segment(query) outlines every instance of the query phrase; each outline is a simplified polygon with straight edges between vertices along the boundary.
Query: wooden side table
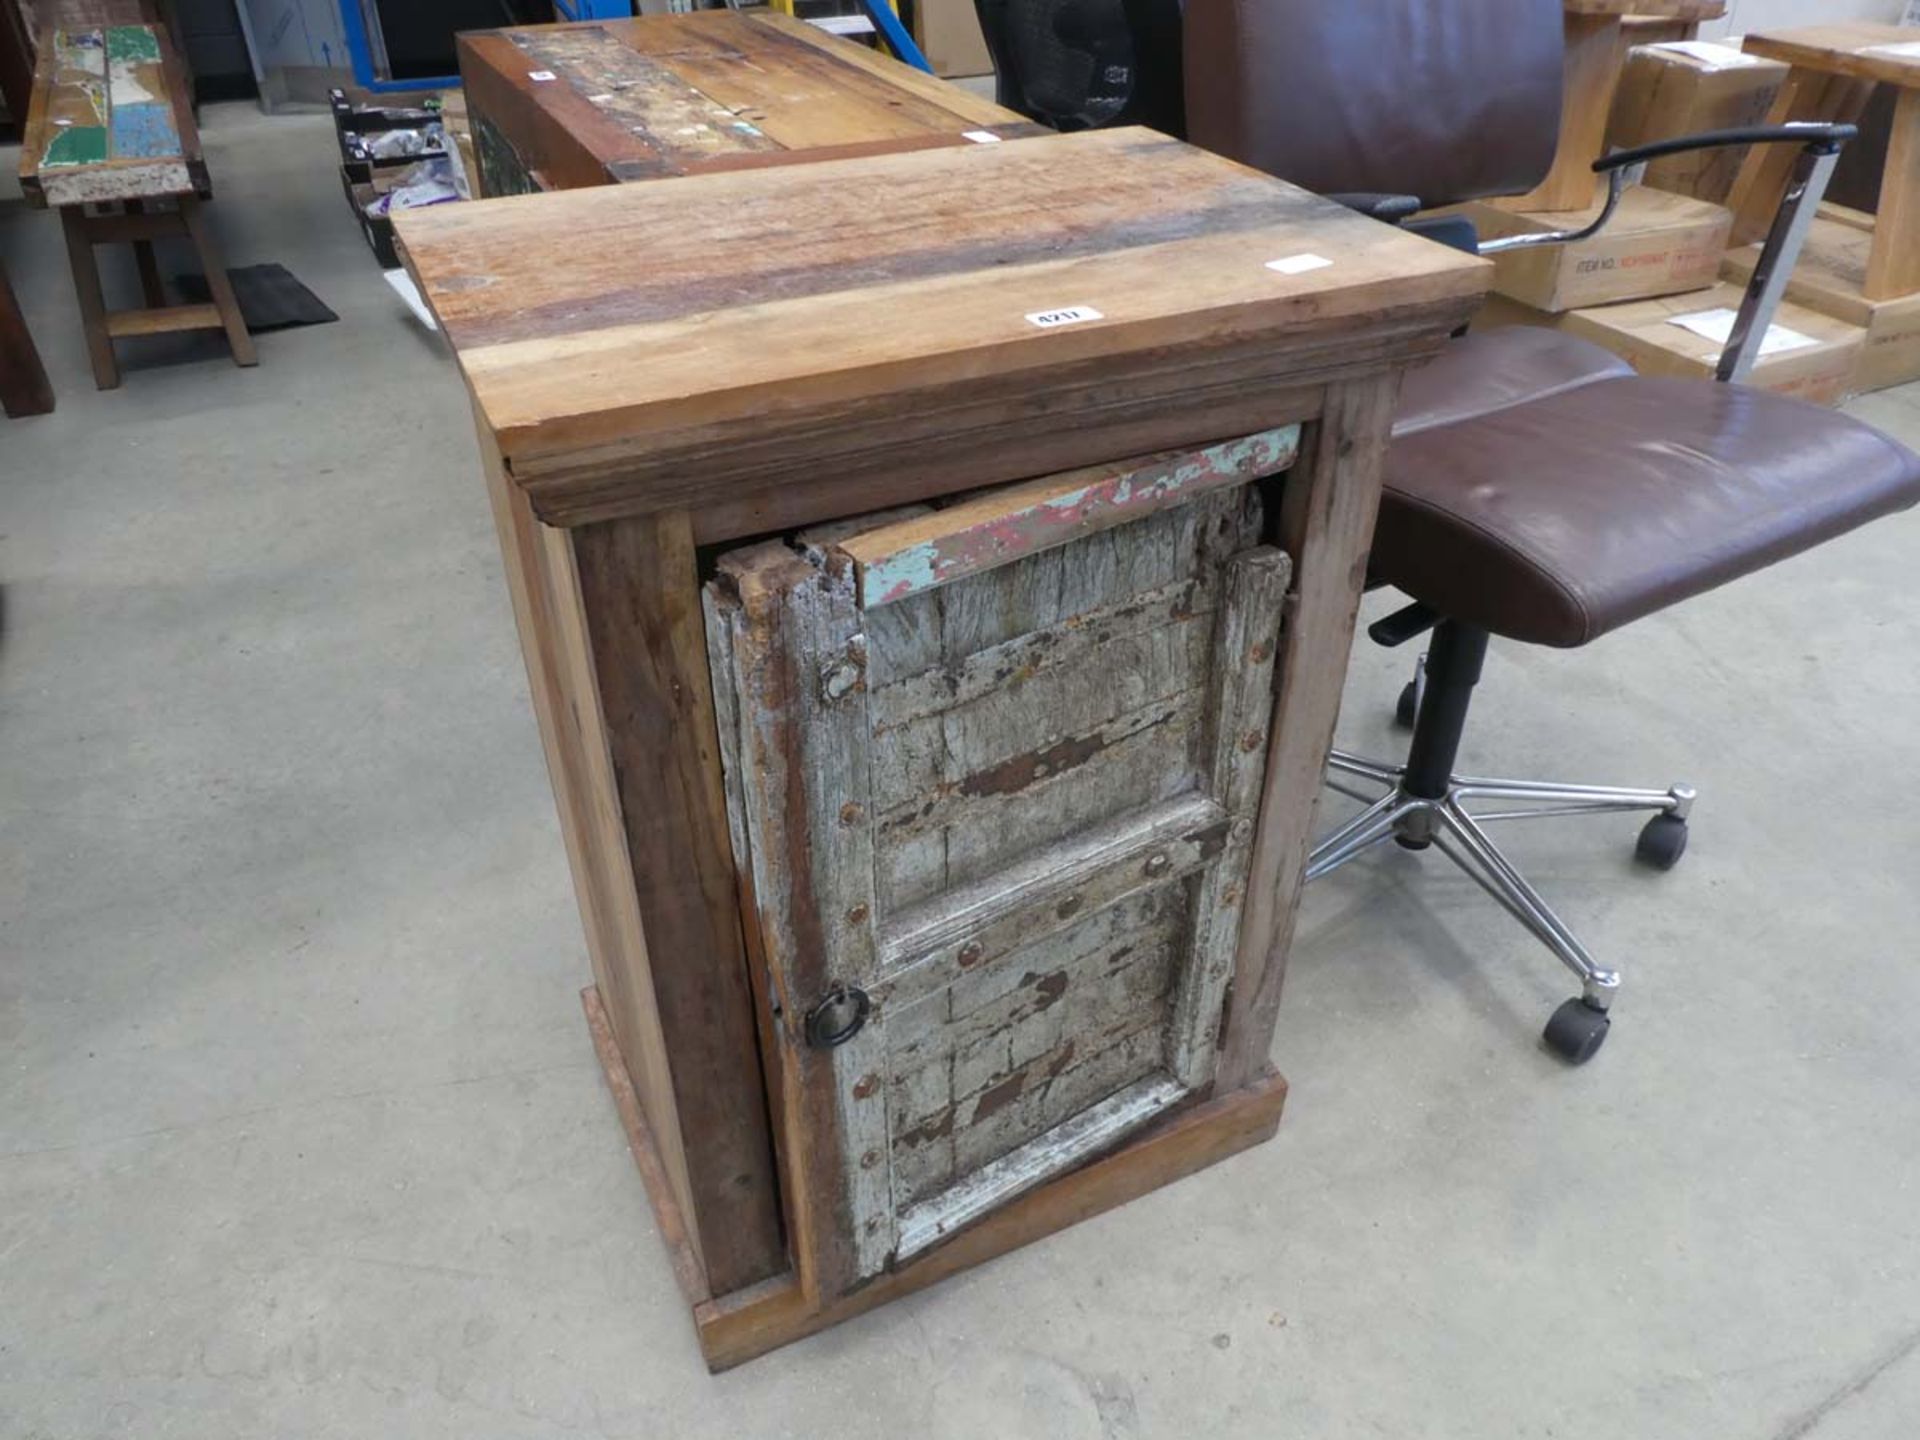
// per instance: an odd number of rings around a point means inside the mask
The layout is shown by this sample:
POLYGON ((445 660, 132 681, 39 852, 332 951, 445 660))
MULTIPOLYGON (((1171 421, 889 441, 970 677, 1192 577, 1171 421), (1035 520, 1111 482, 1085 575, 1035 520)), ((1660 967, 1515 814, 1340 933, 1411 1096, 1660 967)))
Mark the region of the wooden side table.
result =
POLYGON ((60 211, 96 385, 105 390, 121 382, 113 342, 128 336, 203 329, 223 330, 237 365, 252 366, 258 359, 200 205, 212 191, 183 73, 163 29, 148 25, 109 25, 98 29, 51 29, 41 47, 20 161, 21 186, 31 204, 60 211), (211 304, 169 305, 150 242, 174 234, 190 239, 204 268, 211 304), (138 309, 108 310, 93 249, 95 245, 127 242, 134 250, 146 304, 138 309))
POLYGON ((516 194, 816 159, 995 141, 1048 132, 966 90, 773 10, 726 10, 463 33, 458 50, 484 195, 516 194))
POLYGON ((1722 17, 1725 12, 1724 0, 1564 0, 1566 45, 1565 78, 1559 144, 1551 170, 1541 185, 1525 196, 1497 202, 1502 208, 1525 212, 1564 212, 1584 210, 1596 202, 1599 183, 1590 166, 1604 153, 1611 108, 1630 44, 1625 23, 1629 16, 1694 24, 1722 17))
MULTIPOLYGON (((1490 267, 1151 132, 1125 129, 750 170, 411 212, 396 219, 409 266, 444 327, 475 401, 481 450, 593 964, 596 1036, 710 1366, 732 1365, 1143 1193, 1272 1134, 1285 1088, 1267 1060, 1310 836, 1347 662, 1401 369, 1433 354, 1482 301, 1490 267), (980 893, 889 889, 874 857, 890 840, 858 776, 915 754, 871 730, 887 650, 873 609, 1094 504, 1246 480, 1300 452, 1270 511, 1277 550, 1229 583, 1286 589, 1276 653, 1253 636, 1236 673, 1272 700, 1263 721, 1238 729, 1188 819, 1148 812, 1164 846, 1134 851, 1096 814, 1064 837, 1079 859, 973 850, 971 863, 1034 870, 1046 902, 1006 909, 1016 874, 980 893), (906 1117, 890 1079, 911 996, 945 965, 1025 985, 994 957, 1115 903, 1128 864, 1150 881, 1204 861, 1244 845, 1247 878, 1202 905, 1210 982, 1181 991, 1183 1048, 1140 1112, 1077 1108, 1017 1159, 1028 1172, 967 1168, 930 1229, 890 1177, 906 1117), (948 509, 938 533, 819 530, 826 522, 1033 478, 1049 497, 971 525, 948 509), (1242 764, 1258 775, 1251 812, 1232 820, 1242 764), (748 727, 752 706, 773 705, 788 721, 748 727), (771 556, 729 555, 760 536, 771 556)), ((1031 735, 1032 752, 950 784, 933 804, 997 803, 1120 742, 1072 728, 1031 735)), ((955 685, 1005 687, 1007 675, 953 648, 955 685)), ((1056 588, 992 588, 988 616, 1064 593, 1055 570, 1056 588)))

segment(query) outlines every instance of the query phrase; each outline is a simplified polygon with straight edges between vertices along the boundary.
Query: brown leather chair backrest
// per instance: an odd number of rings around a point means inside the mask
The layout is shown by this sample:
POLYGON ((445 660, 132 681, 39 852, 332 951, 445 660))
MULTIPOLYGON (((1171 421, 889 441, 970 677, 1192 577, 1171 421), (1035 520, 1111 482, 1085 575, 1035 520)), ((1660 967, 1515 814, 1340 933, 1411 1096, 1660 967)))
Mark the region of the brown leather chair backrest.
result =
POLYGON ((1428 206, 1528 191, 1543 179, 1552 162, 1560 119, 1564 47, 1562 0, 1186 0, 1184 60, 1189 140, 1316 192, 1389 192, 1417 196, 1428 206))

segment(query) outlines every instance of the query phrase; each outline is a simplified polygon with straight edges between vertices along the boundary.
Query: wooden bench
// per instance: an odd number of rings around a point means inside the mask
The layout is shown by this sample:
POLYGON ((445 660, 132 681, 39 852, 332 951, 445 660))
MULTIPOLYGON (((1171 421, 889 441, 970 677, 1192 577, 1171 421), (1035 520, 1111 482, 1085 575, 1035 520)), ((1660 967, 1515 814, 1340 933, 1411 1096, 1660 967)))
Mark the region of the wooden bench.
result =
POLYGON ((201 207, 212 191, 181 67, 162 28, 129 24, 49 29, 42 39, 20 161, 21 187, 31 204, 60 211, 94 375, 100 389, 115 388, 120 378, 113 342, 128 336, 203 329, 224 330, 236 364, 252 366, 258 359, 201 207), (169 305, 152 247, 154 239, 178 235, 191 240, 206 275, 210 304, 169 305), (108 310, 92 247, 110 243, 132 244, 146 305, 126 310, 108 310))

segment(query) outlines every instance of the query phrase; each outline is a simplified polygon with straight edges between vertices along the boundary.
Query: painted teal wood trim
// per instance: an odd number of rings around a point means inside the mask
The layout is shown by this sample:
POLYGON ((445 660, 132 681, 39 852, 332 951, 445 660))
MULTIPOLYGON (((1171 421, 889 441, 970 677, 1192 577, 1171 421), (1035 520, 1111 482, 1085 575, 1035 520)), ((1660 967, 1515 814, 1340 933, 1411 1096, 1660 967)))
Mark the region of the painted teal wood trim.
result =
POLYGON ((1277 474, 1293 465, 1299 453, 1301 427, 1295 424, 1186 452, 1099 467, 1058 478, 1059 488, 1047 489, 1044 482, 1029 482, 1024 488, 1035 491, 1029 503, 1007 504, 1004 494, 956 506, 941 515, 951 526, 935 537, 888 547, 889 530, 907 537, 924 529, 924 522, 910 521, 856 538, 845 546, 856 562, 862 604, 866 609, 892 603, 1185 501, 1202 492, 1277 474))

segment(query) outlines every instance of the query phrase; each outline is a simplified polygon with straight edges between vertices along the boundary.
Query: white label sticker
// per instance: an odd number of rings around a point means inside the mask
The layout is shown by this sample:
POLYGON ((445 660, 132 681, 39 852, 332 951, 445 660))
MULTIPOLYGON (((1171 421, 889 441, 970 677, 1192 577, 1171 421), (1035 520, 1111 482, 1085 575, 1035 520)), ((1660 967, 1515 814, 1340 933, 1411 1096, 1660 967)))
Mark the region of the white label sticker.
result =
POLYGON ((528 73, 529 80, 537 82, 548 82, 557 79, 556 73, 549 70, 538 70, 528 73))
POLYGON ((1329 259, 1319 255, 1310 253, 1303 253, 1266 262, 1266 268, 1282 274, 1295 275, 1331 266, 1333 262, 1329 259))
POLYGON ((962 136, 969 141, 977 144, 1000 143, 1003 138, 989 131, 983 130, 972 130, 963 132, 962 136))
POLYGON ((1920 41, 1880 45, 1867 48, 1862 54, 1902 58, 1920 58, 1920 41))
POLYGON ((383 277, 428 331, 438 330, 434 316, 409 276, 404 270, 383 271, 383 277))
POLYGON ((1055 308, 1027 314, 1025 318, 1029 323, 1041 328, 1051 328, 1089 321, 1105 319, 1103 313, 1089 306, 1078 305, 1055 308))
POLYGON ((1761 57, 1749 55, 1730 46, 1704 41, 1678 41, 1652 47, 1660 51, 1680 54, 1699 61, 1713 71, 1766 64, 1761 57))
MULTIPOLYGON (((1735 309, 1722 307, 1715 309, 1671 317, 1669 322, 1701 337, 1724 346, 1731 337, 1733 327, 1738 317, 1735 309)), ((1760 357, 1820 345, 1819 339, 1780 325, 1769 326, 1758 353, 1760 357)))

